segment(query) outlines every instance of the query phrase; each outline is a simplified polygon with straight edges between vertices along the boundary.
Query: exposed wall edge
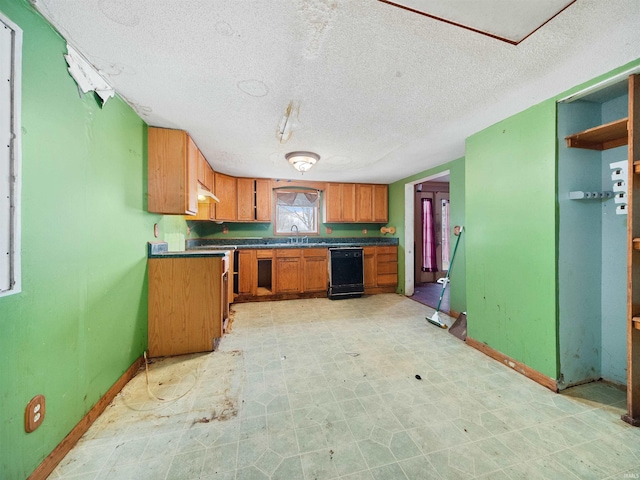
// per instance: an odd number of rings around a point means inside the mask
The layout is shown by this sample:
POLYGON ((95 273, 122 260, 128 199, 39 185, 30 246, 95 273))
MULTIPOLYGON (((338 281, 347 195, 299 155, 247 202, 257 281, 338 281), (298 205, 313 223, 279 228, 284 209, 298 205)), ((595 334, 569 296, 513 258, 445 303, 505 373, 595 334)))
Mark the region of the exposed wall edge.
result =
POLYGON ((28 480, 46 480, 65 456, 73 447, 121 390, 135 375, 140 368, 144 363, 144 359, 142 356, 135 360, 135 361, 89 411, 62 441, 41 463, 28 478, 28 480))
POLYGON ((558 392, 557 381, 506 355, 481 342, 467 336, 466 341, 467 344, 508 367, 538 383, 548 388, 554 392, 558 392))

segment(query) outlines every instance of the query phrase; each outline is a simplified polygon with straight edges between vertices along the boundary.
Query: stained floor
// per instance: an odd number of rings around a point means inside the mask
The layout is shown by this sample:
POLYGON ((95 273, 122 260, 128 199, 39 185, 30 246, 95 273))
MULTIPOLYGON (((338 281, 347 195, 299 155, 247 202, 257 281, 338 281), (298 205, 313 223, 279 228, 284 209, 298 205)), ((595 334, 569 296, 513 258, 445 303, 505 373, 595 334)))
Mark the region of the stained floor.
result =
POLYGON ((51 479, 276 479, 291 480, 334 479, 365 480, 482 478, 487 479, 558 479, 637 478, 640 473, 640 431, 619 420, 625 408, 625 392, 605 383, 590 384, 559 395, 527 379, 424 320, 434 310, 399 295, 389 294, 346 300, 313 299, 236 305, 232 330, 222 341, 218 352, 165 359, 150 364, 148 390, 144 369, 131 381, 52 474, 51 479))
POLYGON ((442 296, 442 300, 440 304, 440 311, 447 313, 450 311, 449 286, 443 292, 442 285, 434 282, 435 283, 422 283, 414 285, 414 293, 410 298, 418 302, 435 309, 438 305, 441 294, 442 296))

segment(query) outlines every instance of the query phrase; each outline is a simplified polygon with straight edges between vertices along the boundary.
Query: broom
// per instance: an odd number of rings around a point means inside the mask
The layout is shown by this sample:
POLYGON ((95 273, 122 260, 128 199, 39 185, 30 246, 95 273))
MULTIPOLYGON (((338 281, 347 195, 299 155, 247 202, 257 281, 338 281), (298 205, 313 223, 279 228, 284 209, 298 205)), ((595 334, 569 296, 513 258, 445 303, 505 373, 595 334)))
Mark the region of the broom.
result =
POLYGON ((453 253, 443 284, 443 286, 435 312, 432 317, 426 317, 426 320, 435 325, 441 328, 447 329, 447 325, 442 322, 439 315, 440 308, 441 304, 446 288, 446 287, 449 282, 449 276, 452 268, 456 253, 459 241, 462 233, 464 229, 464 226, 461 226, 456 234, 456 230, 458 227, 454 228, 454 233, 457 237, 453 253))

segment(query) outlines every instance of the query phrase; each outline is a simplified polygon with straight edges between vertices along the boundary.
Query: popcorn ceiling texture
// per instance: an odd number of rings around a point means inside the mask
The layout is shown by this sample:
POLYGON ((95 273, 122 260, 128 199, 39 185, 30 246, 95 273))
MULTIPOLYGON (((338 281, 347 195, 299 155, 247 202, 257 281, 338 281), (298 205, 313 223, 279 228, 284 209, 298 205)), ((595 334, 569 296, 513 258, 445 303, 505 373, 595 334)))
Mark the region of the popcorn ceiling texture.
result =
MULTIPOLYGON (((215 0, 139 0, 31 0, 71 44, 79 49, 150 125, 184 129, 190 133, 215 170, 234 175, 285 178, 300 178, 284 159, 285 152, 310 149, 323 157, 304 179, 388 183, 464 155, 464 138, 502 119, 640 57, 640 11, 637 0, 579 0, 517 46, 380 2, 369 0, 215 0), (300 102, 298 125, 290 140, 281 145, 274 133, 290 101, 300 102)), ((508 18, 494 15, 490 19, 497 27, 508 18)), ((501 7, 501 0, 487 0, 484 4, 501 7)))

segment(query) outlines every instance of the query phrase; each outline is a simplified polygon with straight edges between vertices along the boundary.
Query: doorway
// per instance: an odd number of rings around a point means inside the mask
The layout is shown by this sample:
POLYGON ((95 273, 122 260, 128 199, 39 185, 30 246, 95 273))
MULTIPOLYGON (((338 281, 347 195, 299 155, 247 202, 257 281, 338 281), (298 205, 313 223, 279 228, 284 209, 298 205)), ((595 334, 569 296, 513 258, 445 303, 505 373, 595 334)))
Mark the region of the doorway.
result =
POLYGON ((415 250, 413 269, 415 283, 412 299, 436 309, 442 293, 441 311, 450 312, 449 288, 443 288, 449 266, 450 250, 449 195, 449 184, 448 177, 441 177, 436 180, 420 182, 414 185, 414 240, 415 250))

